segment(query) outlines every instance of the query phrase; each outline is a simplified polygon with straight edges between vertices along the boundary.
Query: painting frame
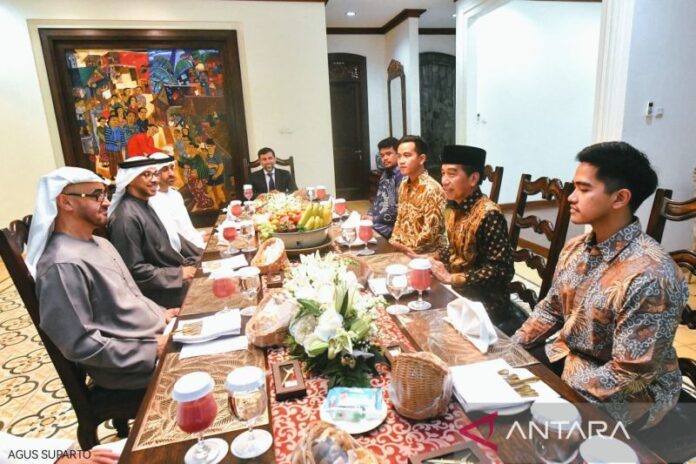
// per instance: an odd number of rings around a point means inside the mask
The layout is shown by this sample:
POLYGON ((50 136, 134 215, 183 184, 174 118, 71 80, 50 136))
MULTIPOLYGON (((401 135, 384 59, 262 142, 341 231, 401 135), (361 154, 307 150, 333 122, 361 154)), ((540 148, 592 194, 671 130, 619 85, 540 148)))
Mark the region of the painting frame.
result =
MULTIPOLYGON (((229 112, 232 123, 226 124, 230 145, 230 154, 232 159, 231 172, 227 173, 233 188, 227 193, 233 198, 241 198, 243 179, 243 158, 248 158, 249 153, 237 35, 236 30, 187 30, 165 29, 105 29, 39 28, 39 34, 65 165, 92 169, 83 152, 80 134, 80 125, 75 110, 72 84, 66 54, 77 49, 141 50, 160 49, 219 49, 224 78, 222 92, 225 107, 229 112)), ((191 214, 194 225, 201 226, 213 222, 219 210, 191 214)))

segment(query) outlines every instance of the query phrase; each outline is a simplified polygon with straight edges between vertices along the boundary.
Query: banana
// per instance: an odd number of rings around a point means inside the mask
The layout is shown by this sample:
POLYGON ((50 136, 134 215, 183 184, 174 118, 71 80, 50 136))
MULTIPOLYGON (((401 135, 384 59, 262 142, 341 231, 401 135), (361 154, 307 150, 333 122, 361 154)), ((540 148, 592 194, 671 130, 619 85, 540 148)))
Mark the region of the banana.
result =
POLYGON ((323 225, 326 226, 331 224, 332 218, 331 210, 327 207, 324 207, 323 212, 323 225))
POLYGON ((307 209, 304 210, 303 214, 299 223, 298 224, 298 228, 302 227, 306 228, 306 225, 312 215, 311 213, 312 209, 312 208, 311 204, 307 209))

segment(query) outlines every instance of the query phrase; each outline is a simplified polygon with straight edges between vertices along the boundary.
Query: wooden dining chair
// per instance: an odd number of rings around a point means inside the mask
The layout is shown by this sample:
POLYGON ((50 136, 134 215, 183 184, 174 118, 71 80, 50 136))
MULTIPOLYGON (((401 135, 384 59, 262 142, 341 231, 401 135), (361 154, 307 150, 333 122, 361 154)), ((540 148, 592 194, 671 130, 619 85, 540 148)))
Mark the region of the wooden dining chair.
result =
MULTIPOLYGON (((243 158, 243 163, 244 175, 245 183, 249 183, 250 179, 251 173, 261 168, 260 160, 258 158, 253 161, 243 158)), ((276 166, 283 168, 287 168, 291 174, 294 181, 296 179, 295 174, 294 159, 293 155, 285 159, 276 156, 276 166)))
POLYGON ((8 228, 0 230, 0 254, 19 294, 34 324, 42 342, 65 388, 78 420, 78 439, 81 449, 88 450, 98 444, 97 427, 106 420, 112 420, 119 437, 123 438, 127 436, 129 431, 128 420, 135 418, 143 397, 144 390, 109 390, 88 384, 86 372, 78 365, 66 359, 57 347, 40 327, 39 301, 36 295, 35 282, 27 267, 22 255, 27 243, 31 222, 31 216, 27 216, 20 220, 12 221, 8 228))
POLYGON ((515 281, 510 284, 510 294, 516 294, 533 309, 539 300, 545 297, 550 288, 557 263, 565 242, 570 218, 570 206, 568 198, 574 189, 573 184, 568 182, 564 183, 558 179, 551 179, 544 177, 532 181, 530 174, 522 174, 520 182, 515 207, 511 221, 510 230, 510 241, 513 251, 513 258, 515 262, 523 262, 529 267, 535 270, 541 278, 541 285, 538 293, 521 282, 515 281), (554 224, 548 220, 542 220, 535 215, 525 216, 528 196, 540 194, 544 200, 553 200, 558 208, 554 224), (538 234, 544 235, 549 242, 548 252, 545 257, 532 249, 520 246, 520 230, 529 228, 538 234))
POLYGON ((503 173, 504 169, 502 166, 498 166, 494 167, 490 165, 486 165, 484 168, 484 174, 483 178, 491 183, 491 187, 490 192, 488 196, 494 203, 498 203, 499 196, 502 184, 503 173))

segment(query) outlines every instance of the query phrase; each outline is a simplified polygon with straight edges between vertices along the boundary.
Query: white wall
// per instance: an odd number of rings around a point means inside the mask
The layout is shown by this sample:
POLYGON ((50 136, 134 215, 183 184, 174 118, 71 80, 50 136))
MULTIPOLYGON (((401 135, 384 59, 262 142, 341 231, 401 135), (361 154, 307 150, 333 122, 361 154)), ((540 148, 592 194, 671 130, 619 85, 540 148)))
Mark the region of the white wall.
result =
POLYGON ((471 110, 467 120, 467 143, 485 148, 488 152, 488 164, 502 165, 505 169, 500 201, 504 203, 514 202, 521 173, 529 173, 533 177, 548 176, 571 180, 575 167, 574 157, 580 149, 591 143, 595 80, 601 9, 601 3, 549 2, 513 1, 478 19, 472 27, 470 63, 474 68, 476 87, 467 104, 471 110))
POLYGON ((448 54, 454 56, 456 55, 456 44, 455 35, 419 35, 419 53, 430 52, 438 52, 448 54))
POLYGON ((327 35, 327 42, 328 53, 351 53, 366 57, 368 100, 369 126, 369 142, 371 165, 372 169, 376 168, 374 155, 378 153, 377 142, 389 136, 389 129, 387 91, 387 65, 385 65, 385 35, 327 35))
POLYGON ((419 49, 418 18, 409 18, 385 34, 386 52, 385 50, 385 70, 392 59, 399 61, 404 67, 406 90, 407 125, 406 134, 420 134, 420 95, 419 72, 419 49))
POLYGON ((333 158, 327 155, 332 145, 326 39, 325 6, 321 3, 201 0, 192 5, 190 1, 146 2, 138 0, 123 0, 118 2, 66 0, 60 2, 49 0, 3 0, 0 10, 0 53, 7 61, 0 79, 0 126, 4 135, 0 140, 3 168, 0 172, 0 195, 4 200, 0 215, 0 224, 7 224, 10 219, 25 215, 33 210, 36 182, 39 176, 62 164, 62 153, 36 27, 232 29, 238 30, 245 108, 250 152, 254 154, 262 146, 272 146, 280 156, 295 155, 298 185, 323 183, 332 190, 334 185, 333 158))
MULTIPOLYGON (((660 2, 637 0, 635 4, 624 117, 623 139, 646 153, 658 172, 660 187, 674 190, 673 198, 685 200, 694 196, 693 173, 696 166, 696 135, 694 113, 696 105, 696 48, 690 45, 696 43, 696 2, 689 0, 670 0, 668 9, 660 2), (648 101, 653 101, 656 107, 664 107, 664 117, 650 120, 645 117, 645 108, 648 101)), ((684 223, 668 222, 662 242, 666 249, 672 250, 683 248, 692 249, 692 220, 684 223)), ((645 227, 652 202, 650 197, 639 210, 639 216, 645 227)))

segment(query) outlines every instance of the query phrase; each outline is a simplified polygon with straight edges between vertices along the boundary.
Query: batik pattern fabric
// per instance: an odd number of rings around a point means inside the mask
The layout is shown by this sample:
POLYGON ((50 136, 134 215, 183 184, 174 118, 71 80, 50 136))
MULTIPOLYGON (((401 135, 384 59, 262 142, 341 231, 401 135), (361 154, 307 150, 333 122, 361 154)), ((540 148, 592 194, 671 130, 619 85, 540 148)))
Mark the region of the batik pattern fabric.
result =
POLYGON ((589 400, 604 403, 609 413, 626 425, 638 421, 645 428, 655 425, 673 408, 679 397, 682 380, 673 343, 680 314, 688 298, 688 288, 675 263, 660 245, 642 231, 638 219, 606 240, 597 244, 593 232, 571 240, 561 253, 552 288, 512 339, 528 347, 559 330, 559 337, 545 347, 551 362, 566 358, 562 379, 589 400))
POLYGON ((445 212, 445 220, 449 245, 448 256, 441 257, 448 266, 451 276, 451 282, 454 289, 464 296, 483 302, 489 311, 501 310, 509 305, 508 286, 514 275, 514 267, 511 248, 508 237, 506 220, 499 207, 477 188, 461 204, 449 200, 445 212))
POLYGON ((379 181, 377 193, 372 206, 368 209, 368 213, 373 219, 373 225, 374 229, 386 238, 390 238, 392 233, 397 216, 398 210, 398 196, 399 188, 403 178, 397 165, 395 167, 383 171, 379 181))
POLYGON ((401 184, 398 197, 398 214, 390 242, 401 244, 420 254, 427 253, 446 254, 447 242, 444 220, 444 213, 445 199, 444 192, 440 184, 424 172, 413 183, 410 178, 406 178, 401 184))

